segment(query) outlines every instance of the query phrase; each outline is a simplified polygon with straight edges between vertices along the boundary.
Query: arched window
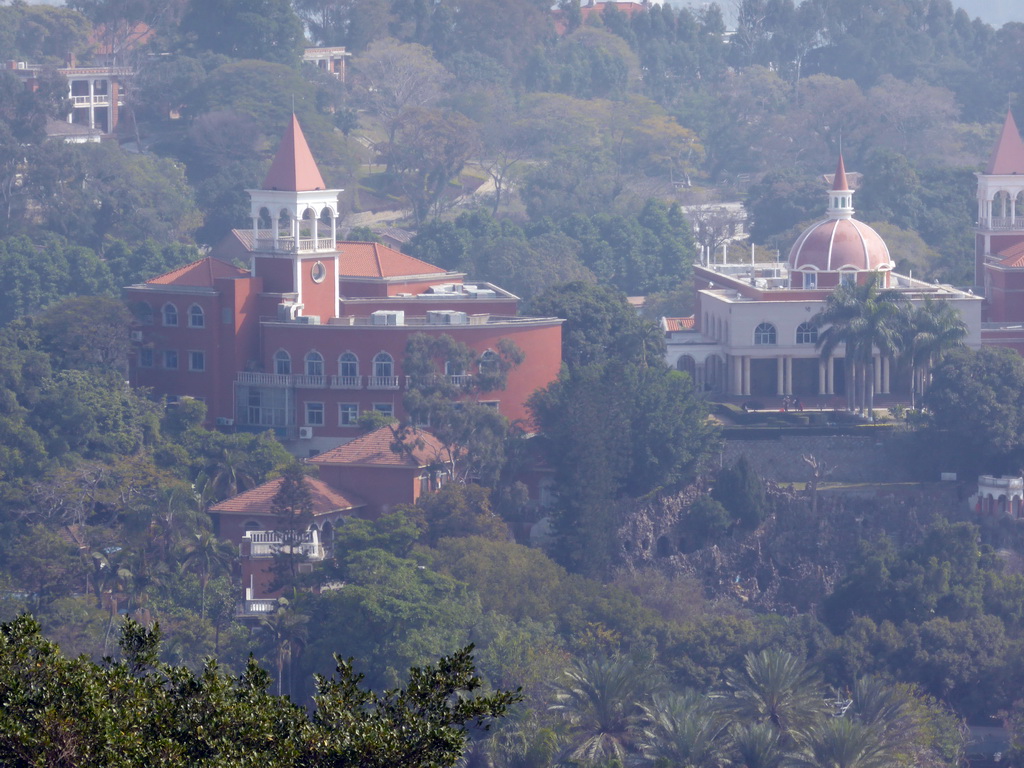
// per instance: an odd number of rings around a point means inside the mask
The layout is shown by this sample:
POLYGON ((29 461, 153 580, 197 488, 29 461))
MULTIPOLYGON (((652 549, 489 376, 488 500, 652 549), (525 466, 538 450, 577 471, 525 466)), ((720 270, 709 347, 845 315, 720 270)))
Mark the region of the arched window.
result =
POLYGON ((198 304, 193 304, 189 309, 189 327, 194 328, 201 328, 205 327, 205 317, 203 309, 198 304))
POLYGON ((818 328, 809 322, 804 322, 797 327, 796 334, 796 344, 816 344, 818 337, 818 328))
POLYGON ((307 376, 324 376, 324 361, 323 357, 319 352, 311 351, 305 356, 305 372, 307 376))
POLYGON ((338 363, 338 368, 339 376, 347 378, 353 378, 359 375, 358 357, 353 352, 346 352, 339 356, 338 363))
POLYGON ((776 345, 776 327, 770 323, 765 322, 758 325, 754 331, 754 345, 776 345))
POLYGON ((373 358, 373 375, 378 378, 394 376, 394 362, 392 356, 386 352, 380 352, 373 358))
POLYGON ((499 356, 492 350, 488 349, 481 355, 478 363, 478 367, 481 374, 494 374, 498 373, 499 365, 499 356))
POLYGON ((283 375, 291 375, 291 359, 289 353, 284 350, 278 350, 274 356, 274 370, 276 374, 283 375))
POLYGON ((170 303, 164 305, 162 312, 163 318, 163 326, 178 326, 178 312, 176 306, 170 303))

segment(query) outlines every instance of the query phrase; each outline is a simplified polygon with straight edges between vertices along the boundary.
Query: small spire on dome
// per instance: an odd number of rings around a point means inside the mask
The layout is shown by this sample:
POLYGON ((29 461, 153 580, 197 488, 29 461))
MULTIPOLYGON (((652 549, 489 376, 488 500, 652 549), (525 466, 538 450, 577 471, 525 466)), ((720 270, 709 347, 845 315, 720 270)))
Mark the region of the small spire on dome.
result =
POLYGON ((832 189, 834 191, 850 191, 846 174, 842 153, 840 151, 832 189))

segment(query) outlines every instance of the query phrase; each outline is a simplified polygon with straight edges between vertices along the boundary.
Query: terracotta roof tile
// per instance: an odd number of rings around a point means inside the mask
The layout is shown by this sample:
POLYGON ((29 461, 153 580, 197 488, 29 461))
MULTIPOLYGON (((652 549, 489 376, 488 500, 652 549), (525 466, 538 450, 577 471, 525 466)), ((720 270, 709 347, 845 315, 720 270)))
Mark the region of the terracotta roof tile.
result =
POLYGON ((999 264, 1005 267, 1016 268, 1024 266, 1024 242, 1021 242, 1000 251, 997 255, 1000 260, 999 264))
POLYGON ((695 318, 692 316, 680 318, 663 318, 666 332, 693 330, 695 323, 695 318))
MULTIPOLYGON (((209 507, 211 512, 242 513, 256 515, 273 515, 272 502, 282 483, 284 478, 277 478, 209 507)), ((365 502, 351 493, 337 490, 316 478, 306 478, 313 501, 313 516, 328 514, 332 512, 348 510, 363 506, 365 502)))
POLYGON ((248 277, 248 272, 224 261, 211 257, 207 257, 165 274, 148 280, 146 284, 159 285, 169 285, 199 287, 213 287, 215 279, 223 278, 248 277))
POLYGON ((1009 175, 1019 173, 1024 173, 1024 146, 1011 111, 1008 110, 999 140, 992 153, 986 173, 992 175, 1009 175))
POLYGON ((402 253, 379 243, 367 242, 346 242, 338 242, 340 254, 340 275, 352 277, 375 277, 382 278, 434 274, 447 274, 446 270, 402 253))
POLYGON ((327 189, 296 117, 293 113, 291 121, 283 136, 262 187, 266 190, 306 191, 327 189))
POLYGON ((424 467, 434 463, 443 451, 443 446, 434 436, 425 430, 419 430, 414 434, 406 437, 405 442, 410 450, 396 453, 392 448, 395 438, 392 428, 385 426, 356 438, 341 446, 309 459, 310 463, 321 465, 363 465, 405 467, 424 467))

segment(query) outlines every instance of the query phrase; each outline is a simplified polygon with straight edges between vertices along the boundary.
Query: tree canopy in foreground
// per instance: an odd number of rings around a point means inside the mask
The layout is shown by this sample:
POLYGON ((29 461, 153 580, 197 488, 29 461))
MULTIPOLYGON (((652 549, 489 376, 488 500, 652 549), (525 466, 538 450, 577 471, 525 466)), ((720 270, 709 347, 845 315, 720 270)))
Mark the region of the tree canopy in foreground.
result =
POLYGON ((98 664, 85 657, 67 659, 56 645, 42 637, 38 623, 27 615, 0 626, 0 762, 6 766, 270 766, 451 766, 461 756, 471 726, 486 728, 519 697, 508 690, 481 696, 469 646, 431 666, 411 669, 407 685, 378 694, 363 688, 350 663, 337 657, 336 674, 329 679, 318 675, 312 716, 290 699, 269 694, 270 676, 251 659, 240 677, 228 675, 210 658, 199 672, 158 661, 159 631, 128 620, 121 631, 121 660, 105 659, 98 664))

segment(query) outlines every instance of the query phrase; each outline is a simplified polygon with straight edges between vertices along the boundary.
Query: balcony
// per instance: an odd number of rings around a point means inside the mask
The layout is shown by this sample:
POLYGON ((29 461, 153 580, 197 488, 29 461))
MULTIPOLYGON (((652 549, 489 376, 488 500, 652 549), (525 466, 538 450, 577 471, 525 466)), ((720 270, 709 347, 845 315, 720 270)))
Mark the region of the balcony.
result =
POLYGON ((315 530, 306 531, 301 536, 299 542, 290 545, 283 543, 283 534, 278 531, 271 531, 249 530, 243 539, 249 541, 249 556, 253 558, 269 558, 281 553, 300 554, 308 560, 313 561, 322 561, 325 557, 325 550, 319 539, 319 533, 315 530))
POLYGON ((238 372, 237 377, 237 383, 258 386, 283 387, 287 387, 291 385, 291 376, 287 374, 278 374, 259 372, 238 372))
POLYGON ((357 390, 362 388, 362 376, 332 376, 330 386, 331 389, 357 390))
POLYGON ((293 383, 296 388, 305 388, 318 389, 325 388, 327 384, 327 377, 323 375, 314 375, 296 374, 291 377, 293 383))
POLYGON ((399 389, 399 376, 369 376, 367 388, 373 390, 395 390, 399 389))
POLYGON ((265 230, 260 230, 254 243, 254 250, 287 253, 306 253, 329 252, 336 250, 336 244, 334 239, 330 237, 299 237, 297 241, 291 235, 280 235, 275 242, 271 231, 265 230))
POLYGON ((1024 231, 1024 216, 1019 217, 992 217, 989 219, 982 219, 979 223, 979 228, 983 230, 996 231, 1024 231))

